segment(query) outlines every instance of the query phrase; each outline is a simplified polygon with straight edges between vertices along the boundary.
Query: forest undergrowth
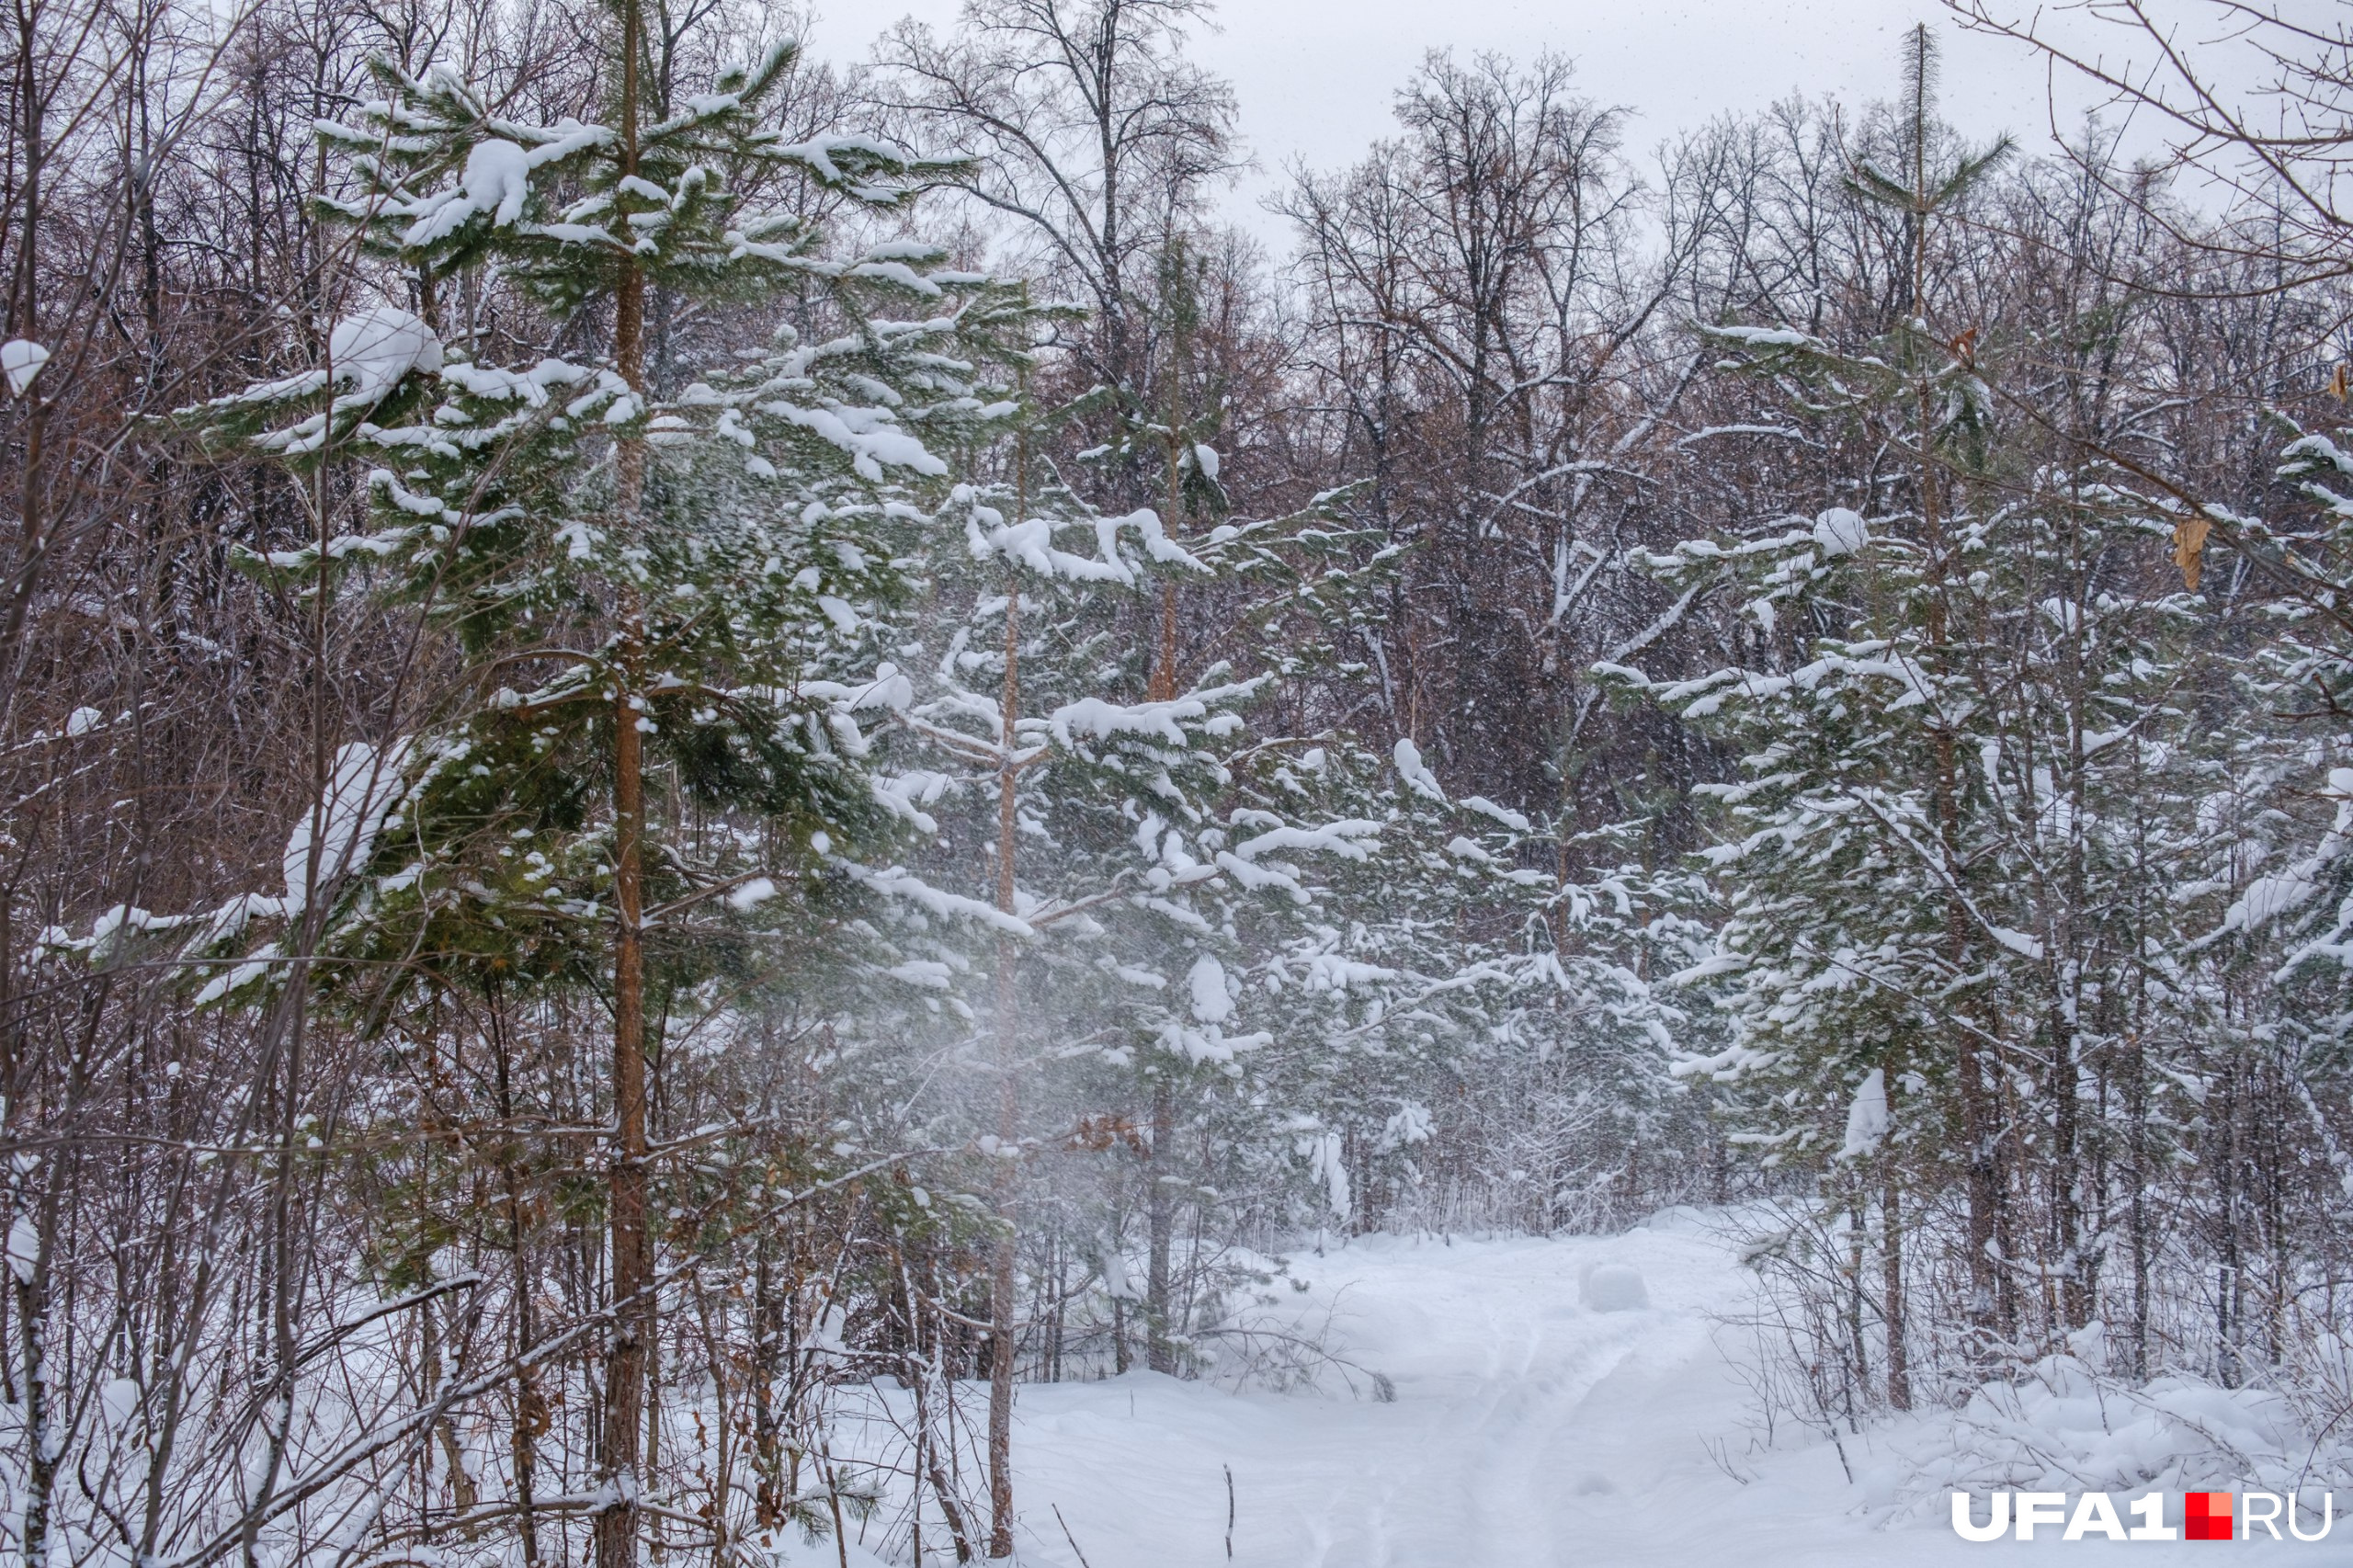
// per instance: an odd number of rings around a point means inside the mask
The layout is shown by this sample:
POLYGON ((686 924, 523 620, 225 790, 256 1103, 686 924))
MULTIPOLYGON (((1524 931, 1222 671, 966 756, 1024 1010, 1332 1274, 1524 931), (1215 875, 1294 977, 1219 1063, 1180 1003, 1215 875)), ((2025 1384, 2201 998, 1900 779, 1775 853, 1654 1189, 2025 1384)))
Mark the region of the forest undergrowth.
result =
POLYGON ((1380 1403, 1395 1398, 1290 1262, 1364 1235, 1608 1235, 1687 1206, 1732 1227, 1754 1299, 1719 1326, 1753 1380, 1756 1428, 1718 1445, 1728 1475, 1785 1428, 1882 1456, 1849 1477, 1889 1507, 1945 1487, 2353 1486, 2353 257, 2336 189, 2353 151, 2353 33, 2251 10, 2194 50, 2137 7, 2024 23, 1967 0, 1947 16, 2109 96, 2104 114, 2042 145, 1968 142, 1939 114, 1938 27, 1913 29, 1879 102, 1795 97, 1642 153, 1567 58, 1434 53, 1393 92, 1395 130, 1348 167, 1287 171, 1278 255, 1220 206, 1249 153, 1232 89, 1193 58, 1200 0, 973 0, 952 28, 892 27, 855 70, 809 60, 790 6, 662 0, 18 0, 0 47, 0 1543, 36 1568, 774 1562, 792 1540, 914 1564, 1014 1555, 1018 1393, 1131 1372, 1380 1403))

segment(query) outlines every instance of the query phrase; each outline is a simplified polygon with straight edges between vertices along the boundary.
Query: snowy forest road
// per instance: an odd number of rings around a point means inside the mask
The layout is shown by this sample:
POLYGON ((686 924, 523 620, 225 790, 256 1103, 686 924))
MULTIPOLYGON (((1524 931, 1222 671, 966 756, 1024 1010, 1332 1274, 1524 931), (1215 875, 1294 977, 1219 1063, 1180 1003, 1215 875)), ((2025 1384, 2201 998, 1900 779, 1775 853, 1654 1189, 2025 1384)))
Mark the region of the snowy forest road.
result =
MULTIPOLYGON (((1732 1554, 1742 1566, 1976 1562, 2039 1552, 2060 1542, 1972 1547, 1938 1520, 1913 1517, 1881 1528, 1869 1506, 1870 1460, 1848 1440, 1857 1485, 1828 1442, 1783 1424, 1774 1449, 1751 1451, 1757 1423, 1732 1332, 1718 1325, 1747 1300, 1747 1273, 1702 1223, 1669 1217, 1620 1236, 1478 1241, 1372 1237, 1291 1259, 1312 1322, 1330 1310, 1333 1347, 1394 1381, 1395 1400, 1248 1392, 1141 1372, 1099 1382, 1025 1386, 1017 1410, 1023 1562, 1055 1567, 1143 1568, 1532 1568, 1710 1563, 1732 1554), (1601 1263, 1631 1264, 1645 1278, 1649 1306, 1602 1312, 1580 1304, 1580 1275, 1601 1263), (1227 1465, 1233 1475, 1231 1556, 1227 1545, 1227 1465)), ((2067 1543, 2068 1562, 2100 1560, 2107 1542, 2067 1543)))

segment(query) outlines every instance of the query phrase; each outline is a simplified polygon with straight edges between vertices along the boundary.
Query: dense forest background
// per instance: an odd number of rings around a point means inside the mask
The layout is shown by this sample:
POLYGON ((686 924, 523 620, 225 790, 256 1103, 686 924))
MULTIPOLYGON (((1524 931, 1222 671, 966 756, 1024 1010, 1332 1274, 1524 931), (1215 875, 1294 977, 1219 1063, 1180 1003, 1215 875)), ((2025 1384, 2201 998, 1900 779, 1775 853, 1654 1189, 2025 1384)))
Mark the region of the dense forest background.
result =
POLYGON ((1215 217, 1245 150, 1232 92, 1188 59, 1197 0, 975 0, 950 31, 901 25, 853 72, 801 59, 789 7, 673 0, 13 0, 0 43, 0 429, 11 508, 0 565, 0 1126, 6 1161, 0 1532, 28 1564, 745 1559, 808 1531, 921 1563, 1014 1551, 1010 1410, 1020 1382, 1155 1372, 1381 1392, 1287 1296, 1281 1255, 1367 1230, 1605 1230, 1686 1203, 1743 1226, 1790 1402, 1833 1427, 1961 1401, 2052 1358, 2120 1390, 2166 1378, 2276 1392, 2341 1466, 2353 1158, 2353 506, 2344 161, 2353 151, 2353 39, 2340 18, 2229 6, 2234 98, 2186 33, 2132 6, 2094 18, 2084 54, 1967 5, 1956 16, 2112 94, 2112 110, 2042 147, 1967 144, 1939 118, 1936 31, 1915 31, 1875 104, 1793 99, 1641 154, 1564 58, 1429 57, 1355 166, 1290 172, 1279 255, 1215 217))

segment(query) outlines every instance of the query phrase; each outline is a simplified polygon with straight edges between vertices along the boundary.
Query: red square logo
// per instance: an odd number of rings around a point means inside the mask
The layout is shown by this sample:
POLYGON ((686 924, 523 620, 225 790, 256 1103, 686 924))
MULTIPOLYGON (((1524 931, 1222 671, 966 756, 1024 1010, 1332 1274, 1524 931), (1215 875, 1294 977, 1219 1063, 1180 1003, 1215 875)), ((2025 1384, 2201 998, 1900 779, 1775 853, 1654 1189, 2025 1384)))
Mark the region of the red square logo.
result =
POLYGON ((2232 1540, 2234 1535, 2232 1519, 2233 1494, 2225 1492, 2185 1494, 2185 1538, 2193 1540, 2232 1540))

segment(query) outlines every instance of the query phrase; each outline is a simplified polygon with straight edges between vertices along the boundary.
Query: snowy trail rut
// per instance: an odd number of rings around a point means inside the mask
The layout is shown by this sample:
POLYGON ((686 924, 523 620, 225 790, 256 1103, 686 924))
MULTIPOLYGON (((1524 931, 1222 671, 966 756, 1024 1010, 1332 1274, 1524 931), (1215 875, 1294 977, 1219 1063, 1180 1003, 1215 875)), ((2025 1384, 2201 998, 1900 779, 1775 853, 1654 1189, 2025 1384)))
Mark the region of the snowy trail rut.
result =
POLYGON ((1617 1516, 1650 1510, 1654 1490, 1697 1470, 1732 1485, 1709 1464, 1699 1436, 1736 1412, 1738 1392, 1711 1345, 1709 1312, 1735 1302, 1743 1284, 1718 1244, 1699 1233, 1642 1231, 1624 1237, 1477 1242, 1372 1238, 1292 1263, 1352 1359, 1393 1380, 1395 1403, 1228 1393, 1210 1386, 1139 1374, 1106 1383, 1024 1389, 1017 1435, 1030 1561, 1076 1566, 1052 1510, 1056 1506, 1093 1568, 1225 1562, 1226 1465, 1234 1476, 1233 1562, 1247 1568, 1473 1568, 1485 1563, 1588 1562, 1617 1516), (1579 1306, 1579 1273, 1593 1262, 1630 1262, 1644 1273, 1652 1307, 1602 1313, 1579 1306), (1661 1427, 1679 1408, 1693 1423, 1679 1437, 1661 1427), (1603 1398, 1618 1383, 1635 1398, 1603 1398))
MULTIPOLYGON (((1312 1282, 1302 1302, 1334 1309, 1335 1346, 1395 1381, 1396 1401, 1242 1393, 1140 1372, 1105 1382, 1024 1387, 1016 1417, 1022 1562, 1039 1568, 1079 1568, 1063 1523, 1090 1568, 1211 1568, 1228 1562, 1225 1466, 1234 1476, 1232 1562, 1238 1568, 1608 1568, 1734 1561, 1744 1568, 2001 1562, 2060 1551, 2071 1564, 2108 1561, 2105 1542, 1970 1545, 1926 1517, 1880 1528, 1829 1444, 1802 1439, 1769 1453, 1748 1454, 1746 1386, 1717 1345, 1713 1315, 1743 1303, 1749 1278, 1703 1222, 1668 1217, 1622 1236, 1453 1242, 1375 1237, 1292 1261, 1293 1275, 1312 1282), (1648 1308, 1602 1313, 1579 1305, 1579 1274, 1590 1263, 1632 1264, 1647 1282, 1648 1308), (1703 1443, 1725 1438, 1748 1483, 1720 1469, 1703 1443)), ((1872 1460, 1850 1443, 1859 1474, 1872 1460)))

